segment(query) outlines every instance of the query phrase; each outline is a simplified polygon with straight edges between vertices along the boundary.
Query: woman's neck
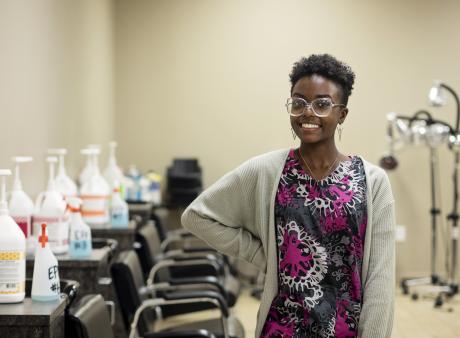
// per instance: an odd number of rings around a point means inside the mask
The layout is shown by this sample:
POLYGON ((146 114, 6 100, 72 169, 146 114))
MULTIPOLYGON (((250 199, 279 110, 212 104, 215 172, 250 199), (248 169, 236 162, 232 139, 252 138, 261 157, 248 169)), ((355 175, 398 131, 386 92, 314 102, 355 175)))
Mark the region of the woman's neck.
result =
POLYGON ((318 169, 318 170, 330 167, 332 163, 338 160, 342 160, 344 156, 340 154, 334 142, 329 142, 327 143, 314 143, 316 144, 301 143, 299 150, 303 159, 307 161, 312 170, 318 169))

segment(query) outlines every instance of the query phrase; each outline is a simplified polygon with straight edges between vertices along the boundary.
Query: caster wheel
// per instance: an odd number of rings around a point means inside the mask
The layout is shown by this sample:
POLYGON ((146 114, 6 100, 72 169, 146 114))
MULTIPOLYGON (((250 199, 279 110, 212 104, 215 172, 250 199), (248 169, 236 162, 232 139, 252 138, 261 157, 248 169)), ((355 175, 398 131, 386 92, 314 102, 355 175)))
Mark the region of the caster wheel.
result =
POLYGON ((416 293, 415 293, 411 295, 412 300, 417 301, 419 299, 419 295, 416 293))
POLYGON ((441 307, 443 305, 443 301, 442 297, 438 296, 438 298, 437 296, 434 304, 434 307, 437 308, 441 307))

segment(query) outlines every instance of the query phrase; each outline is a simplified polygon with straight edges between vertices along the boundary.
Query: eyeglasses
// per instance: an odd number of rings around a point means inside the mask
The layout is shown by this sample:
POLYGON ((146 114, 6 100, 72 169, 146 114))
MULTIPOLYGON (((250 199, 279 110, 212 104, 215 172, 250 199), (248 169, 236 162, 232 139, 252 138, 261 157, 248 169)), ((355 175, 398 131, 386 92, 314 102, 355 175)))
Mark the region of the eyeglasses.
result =
POLYGON ((292 97, 287 99, 286 106, 288 114, 294 117, 298 117, 305 113, 305 112, 309 107, 317 117, 325 117, 329 115, 334 107, 339 106, 347 107, 343 104, 334 104, 330 98, 317 98, 313 100, 309 104, 305 99, 294 97, 292 97))

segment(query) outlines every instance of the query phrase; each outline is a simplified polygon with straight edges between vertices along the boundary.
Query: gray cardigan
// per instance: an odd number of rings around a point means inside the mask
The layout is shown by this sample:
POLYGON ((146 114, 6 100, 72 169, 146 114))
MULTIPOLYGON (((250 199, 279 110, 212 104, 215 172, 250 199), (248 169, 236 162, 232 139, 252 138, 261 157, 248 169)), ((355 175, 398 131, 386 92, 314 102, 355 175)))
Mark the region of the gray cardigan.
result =
MULTIPOLYGON (((272 302, 278 291, 278 273, 274 218, 274 203, 279 181, 289 149, 271 152, 252 158, 224 176, 198 196, 182 215, 182 225, 217 250, 227 255, 240 258, 253 264, 266 273, 265 283, 257 318, 256 338, 260 336, 264 324, 272 302)), ((365 240, 362 270, 363 302, 359 323, 359 338, 377 338, 390 337, 393 325, 395 276, 394 201, 388 177, 382 169, 363 160, 367 180, 368 221, 365 240)))

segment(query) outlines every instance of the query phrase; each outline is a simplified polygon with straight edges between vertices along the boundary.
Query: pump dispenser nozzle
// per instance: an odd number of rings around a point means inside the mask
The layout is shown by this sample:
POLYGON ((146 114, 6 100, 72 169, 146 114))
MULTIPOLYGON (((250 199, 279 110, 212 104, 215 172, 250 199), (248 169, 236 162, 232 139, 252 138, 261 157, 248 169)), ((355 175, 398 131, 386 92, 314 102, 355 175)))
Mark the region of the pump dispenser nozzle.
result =
POLYGON ((46 160, 49 164, 49 173, 48 190, 55 190, 54 178, 55 174, 55 166, 54 166, 57 161, 57 158, 55 157, 47 157, 46 160))
POLYGON ((15 157, 12 157, 12 161, 16 163, 15 168, 15 175, 14 179, 13 188, 12 190, 22 190, 22 184, 20 178, 20 165, 21 163, 25 163, 32 162, 33 158, 29 156, 19 156, 15 157))
POLYGON ((8 205, 6 197, 6 176, 10 176, 11 174, 11 170, 7 169, 0 169, 0 176, 2 179, 1 185, 0 206, 0 215, 7 215, 8 213, 8 205))
POLYGON ((51 148, 53 149, 48 149, 48 154, 53 155, 55 155, 59 157, 59 170, 58 168, 59 173, 61 173, 65 174, 64 156, 67 154, 67 149, 61 148, 51 148))
POLYGON ((59 159, 58 164, 57 174, 54 180, 55 182, 55 186, 56 190, 62 194, 66 198, 77 195, 77 187, 75 183, 67 174, 65 166, 65 156, 67 153, 67 149, 61 148, 54 148, 52 149, 48 149, 48 154, 58 156, 59 159))
POLYGON ((117 146, 117 142, 112 141, 112 142, 109 143, 109 161, 115 161, 115 153, 117 146))

